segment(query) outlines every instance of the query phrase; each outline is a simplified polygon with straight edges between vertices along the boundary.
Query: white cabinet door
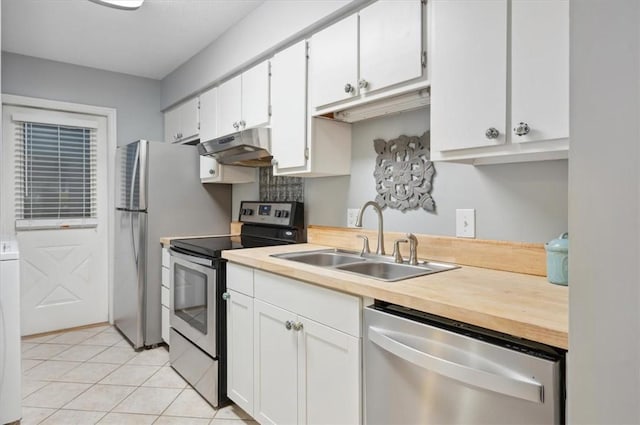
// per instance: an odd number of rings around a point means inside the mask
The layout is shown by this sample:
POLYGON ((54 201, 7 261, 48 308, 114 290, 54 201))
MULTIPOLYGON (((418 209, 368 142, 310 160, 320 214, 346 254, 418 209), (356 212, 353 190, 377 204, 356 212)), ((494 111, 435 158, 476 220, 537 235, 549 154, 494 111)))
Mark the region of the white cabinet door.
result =
POLYGON ((218 111, 217 130, 218 136, 222 136, 234 133, 239 130, 233 126, 241 121, 241 75, 239 75, 222 84, 218 88, 218 104, 217 113, 218 111))
POLYGON ((295 321, 296 315, 290 312, 255 299, 254 304, 254 418, 262 424, 294 424, 297 420, 297 332, 286 327, 287 321, 295 321))
POLYGON ((218 101, 217 97, 218 93, 218 88, 216 87, 205 92, 200 95, 200 141, 202 142, 210 140, 218 136, 217 127, 217 109, 218 101))
POLYGON ((163 305, 161 308, 161 336, 163 341, 168 345, 170 345, 170 311, 169 307, 163 305))
POLYGON ((197 97, 187 101, 180 106, 180 126, 181 140, 191 139, 199 134, 199 100, 197 97))
POLYGON ((253 371, 254 362, 253 355, 254 350, 253 319, 253 298, 234 291, 229 290, 227 304, 227 396, 249 414, 253 416, 253 382, 254 378, 253 371))
POLYGON ((220 166, 216 160, 212 157, 200 156, 200 180, 207 180, 216 179, 220 174, 220 166))
POLYGON ((306 163, 305 151, 307 144, 307 85, 307 54, 306 41, 303 40, 275 55, 271 62, 272 70, 272 125, 271 152, 277 162, 279 170, 296 167, 304 167, 306 163))
POLYGON ((311 39, 310 54, 310 64, 311 68, 310 77, 311 98, 312 104, 315 108, 354 97, 358 94, 357 86, 358 70, 358 14, 354 14, 313 35, 311 39))
POLYGON ((359 12, 360 24, 360 81, 365 87, 360 86, 360 92, 368 92, 389 87, 396 84, 421 77, 423 72, 422 61, 422 4, 420 0, 380 0, 359 12))
POLYGON ((440 151, 505 144, 507 92, 507 0, 433 0, 432 5, 432 56, 431 79, 432 86, 431 127, 431 150, 440 151), (489 129, 497 130, 497 135, 485 136, 489 129))
POLYGON ((361 424, 361 411, 360 390, 361 386, 360 361, 360 339, 343 333, 308 319, 299 316, 297 320, 304 326, 298 333, 299 337, 298 354, 298 398, 299 424, 361 424))
POLYGON ((241 78, 242 79, 241 102, 242 128, 250 128, 264 126, 269 124, 269 103, 270 99, 269 92, 269 62, 265 61, 242 73, 241 78))
POLYGON ((172 143, 176 142, 179 138, 178 139, 180 120, 179 116, 180 112, 179 109, 175 108, 164 113, 164 138, 165 142, 172 143))
POLYGON ((512 86, 511 141, 515 143, 569 138, 569 0, 513 0, 511 8, 512 12, 512 40, 511 44, 512 76, 512 86), (521 122, 526 123, 530 129, 529 133, 519 137, 513 129, 521 122))

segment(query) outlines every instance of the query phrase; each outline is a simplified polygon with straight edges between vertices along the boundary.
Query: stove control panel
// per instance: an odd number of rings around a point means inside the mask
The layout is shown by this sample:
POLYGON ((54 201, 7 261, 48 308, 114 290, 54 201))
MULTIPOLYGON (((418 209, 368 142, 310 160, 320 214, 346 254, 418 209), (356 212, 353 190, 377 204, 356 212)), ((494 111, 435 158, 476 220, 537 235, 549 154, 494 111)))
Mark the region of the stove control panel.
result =
POLYGON ((244 223, 249 223, 304 228, 304 217, 303 204, 299 202, 264 202, 242 201, 240 209, 239 220, 244 223))

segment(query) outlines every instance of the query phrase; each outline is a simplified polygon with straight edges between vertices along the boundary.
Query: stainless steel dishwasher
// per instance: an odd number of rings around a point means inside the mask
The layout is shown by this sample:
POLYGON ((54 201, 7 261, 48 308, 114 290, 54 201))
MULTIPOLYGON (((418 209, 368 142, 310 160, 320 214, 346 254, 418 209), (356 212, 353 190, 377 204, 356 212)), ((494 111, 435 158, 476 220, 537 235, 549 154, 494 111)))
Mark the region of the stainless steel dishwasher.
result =
POLYGON ((378 302, 364 310, 365 329, 364 366, 365 394, 365 420, 367 424, 557 424, 564 423, 564 362, 565 352, 543 345, 391 304, 378 302))

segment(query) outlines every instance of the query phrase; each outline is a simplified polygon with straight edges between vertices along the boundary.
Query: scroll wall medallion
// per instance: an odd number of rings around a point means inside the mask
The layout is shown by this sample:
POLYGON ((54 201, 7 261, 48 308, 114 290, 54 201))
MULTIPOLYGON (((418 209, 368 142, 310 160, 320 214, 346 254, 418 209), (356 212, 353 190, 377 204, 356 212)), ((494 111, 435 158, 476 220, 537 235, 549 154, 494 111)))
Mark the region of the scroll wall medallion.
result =
POLYGON ((428 145, 429 134, 425 132, 421 137, 402 135, 395 139, 387 141, 380 139, 374 140, 374 148, 377 154, 374 175, 377 193, 376 202, 383 208, 387 206, 403 211, 421 208, 427 211, 435 212, 435 203, 430 193, 432 189, 432 180, 435 173, 434 164, 429 160, 430 156, 428 145))

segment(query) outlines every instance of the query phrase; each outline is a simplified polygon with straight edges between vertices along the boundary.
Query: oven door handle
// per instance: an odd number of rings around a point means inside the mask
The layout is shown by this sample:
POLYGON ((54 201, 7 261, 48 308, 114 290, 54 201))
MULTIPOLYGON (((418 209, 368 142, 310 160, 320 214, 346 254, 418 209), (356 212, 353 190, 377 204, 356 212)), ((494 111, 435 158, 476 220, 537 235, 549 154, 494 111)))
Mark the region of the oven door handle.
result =
POLYGON ((186 261, 197 264, 209 267, 212 267, 213 261, 209 259, 184 254, 171 249, 170 251, 170 255, 183 260, 186 261))

